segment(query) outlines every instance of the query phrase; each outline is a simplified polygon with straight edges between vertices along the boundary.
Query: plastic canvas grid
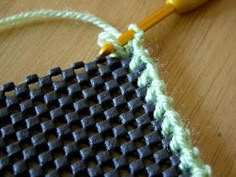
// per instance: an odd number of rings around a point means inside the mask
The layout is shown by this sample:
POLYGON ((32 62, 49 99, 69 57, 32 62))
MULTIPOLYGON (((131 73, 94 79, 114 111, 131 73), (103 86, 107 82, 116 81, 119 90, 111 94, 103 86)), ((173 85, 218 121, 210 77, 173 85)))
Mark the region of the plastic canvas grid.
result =
POLYGON ((71 68, 64 70, 57 68, 51 69, 48 75, 40 78, 36 75, 28 76, 23 84, 16 86, 12 83, 4 84, 0 93, 0 175, 5 176, 94 176, 136 176, 185 177, 190 175, 181 174, 179 167, 178 169, 179 160, 177 156, 172 154, 169 148, 169 140, 164 138, 161 134, 161 123, 153 119, 154 104, 145 103, 146 87, 140 88, 137 85, 137 78, 145 67, 145 64, 131 72, 129 69, 129 59, 108 58, 99 58, 92 62, 85 64, 82 62, 74 63, 71 68))

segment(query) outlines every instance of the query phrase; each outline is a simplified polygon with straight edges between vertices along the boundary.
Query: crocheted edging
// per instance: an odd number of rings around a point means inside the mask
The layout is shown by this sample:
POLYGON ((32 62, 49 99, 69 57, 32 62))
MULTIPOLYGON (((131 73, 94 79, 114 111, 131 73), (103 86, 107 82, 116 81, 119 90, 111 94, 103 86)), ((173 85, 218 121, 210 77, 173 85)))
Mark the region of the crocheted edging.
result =
POLYGON ((170 139, 170 147, 173 153, 177 155, 180 159, 180 163, 179 168, 184 172, 190 173, 192 177, 207 177, 211 176, 211 170, 210 166, 204 164, 200 158, 198 149, 195 147, 193 147, 190 137, 190 133, 188 129, 183 127, 184 126, 178 113, 173 109, 172 104, 172 99, 167 96, 165 83, 160 79, 158 72, 154 63, 148 52, 143 46, 143 32, 135 25, 130 25, 130 28, 136 31, 134 39, 128 44, 129 50, 133 50, 131 52, 132 56, 130 64, 130 69, 133 70, 142 64, 146 64, 146 69, 143 71, 138 79, 138 86, 141 87, 147 86, 147 91, 145 99, 147 103, 151 103, 155 105, 154 118, 159 121, 162 121, 162 132, 163 136, 170 139))

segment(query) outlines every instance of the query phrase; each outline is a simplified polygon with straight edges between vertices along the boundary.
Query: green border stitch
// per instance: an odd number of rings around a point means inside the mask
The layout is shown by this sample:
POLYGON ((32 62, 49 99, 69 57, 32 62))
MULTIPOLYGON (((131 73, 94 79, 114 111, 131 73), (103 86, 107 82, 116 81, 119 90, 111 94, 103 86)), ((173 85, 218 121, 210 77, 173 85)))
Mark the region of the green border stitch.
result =
POLYGON ((185 128, 178 113, 173 109, 172 104, 172 99, 169 97, 167 95, 165 83, 160 79, 157 68, 147 49, 143 48, 143 32, 135 25, 130 25, 129 28, 135 30, 136 32, 134 39, 128 44, 129 49, 132 55, 130 65, 130 69, 133 70, 142 64, 146 64, 146 68, 141 74, 138 79, 138 86, 141 87, 148 86, 148 87, 145 99, 147 103, 152 103, 155 105, 154 118, 158 121, 163 121, 161 126, 162 130, 162 135, 167 138, 170 138, 170 148, 174 154, 176 154, 180 159, 180 163, 179 168, 184 172, 190 172, 192 177, 211 177, 211 169, 209 165, 205 165, 200 158, 198 149, 192 145, 189 129, 185 128))

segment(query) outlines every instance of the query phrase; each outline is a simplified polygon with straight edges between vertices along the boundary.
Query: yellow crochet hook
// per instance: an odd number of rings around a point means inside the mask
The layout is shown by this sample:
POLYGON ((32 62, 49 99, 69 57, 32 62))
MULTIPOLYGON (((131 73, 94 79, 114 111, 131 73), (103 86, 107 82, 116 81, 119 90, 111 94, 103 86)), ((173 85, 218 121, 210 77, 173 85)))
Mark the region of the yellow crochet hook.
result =
MULTIPOLYGON (((146 31, 165 18, 174 12, 182 13, 187 12, 193 10, 207 2, 209 0, 166 0, 165 5, 151 14, 139 22, 137 24, 138 27, 144 31, 146 31)), ((125 32, 117 39, 122 46, 126 44, 133 38, 135 31, 133 30, 129 30, 125 32)), ((99 54, 101 56, 105 56, 110 54, 110 53, 114 51, 114 47, 111 43, 107 43, 100 49, 99 54)))

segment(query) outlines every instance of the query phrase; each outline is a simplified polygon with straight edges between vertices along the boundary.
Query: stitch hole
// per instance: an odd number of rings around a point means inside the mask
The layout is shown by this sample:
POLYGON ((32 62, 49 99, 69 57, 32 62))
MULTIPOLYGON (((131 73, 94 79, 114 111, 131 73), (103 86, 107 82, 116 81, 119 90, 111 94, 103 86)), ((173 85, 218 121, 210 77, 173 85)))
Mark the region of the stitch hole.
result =
POLYGON ((127 78, 128 77, 123 76, 125 77, 122 77, 118 79, 118 83, 121 85, 129 82, 127 78))
POLYGON ((96 160, 95 158, 91 158, 90 161, 87 162, 88 169, 89 168, 98 166, 97 165, 97 164, 96 162, 95 164, 96 160))
POLYGON ((108 81, 113 80, 113 78, 111 74, 106 74, 108 75, 104 75, 103 78, 105 82, 108 81))
POLYGON ((112 130, 109 130, 103 133, 102 134, 104 138, 105 139, 109 139, 113 138, 113 135, 112 130))
POLYGON ((80 84, 81 90, 85 90, 89 88, 91 88, 91 86, 90 82, 86 82, 88 81, 81 83, 80 84))
POLYGON ((143 135, 144 136, 154 131, 149 127, 151 126, 145 126, 141 128, 143 135))
POLYGON ((168 159, 161 161, 160 164, 161 171, 164 171, 168 169, 171 165, 170 160, 168 159))
POLYGON ((147 158, 143 159, 143 161, 146 167, 147 166, 152 166, 150 165, 155 164, 155 161, 152 156, 148 156, 147 158))
POLYGON ((32 169, 39 166, 38 159, 37 157, 32 157, 34 158, 29 158, 31 159, 27 160, 27 164, 30 170, 32 167, 32 169))
POLYGON ((74 69, 74 71, 76 74, 77 75, 85 72, 83 67, 78 68, 74 69))
POLYGON ((127 155, 126 154, 126 159, 127 159, 129 163, 131 163, 139 159, 139 157, 137 153, 135 152, 133 152, 131 153, 127 155))
POLYGON ((89 98, 87 101, 88 105, 92 106, 98 103, 97 99, 95 98, 97 97, 91 97, 93 98, 89 98))
POLYGON ((113 107, 113 102, 111 101, 107 101, 106 103, 102 103, 102 106, 104 110, 107 110, 113 107))
POLYGON ((71 103, 70 105, 68 105, 63 108, 62 108, 64 113, 66 114, 71 113, 75 111, 73 106, 72 105, 71 103))
POLYGON ((63 79, 61 74, 57 74, 59 75, 53 76, 52 75, 51 80, 54 82, 62 81, 63 79))
POLYGON ((35 116, 36 114, 35 110, 32 106, 32 108, 28 109, 24 112, 24 116, 29 118, 35 116))
POLYGON ((129 138, 126 136, 122 136, 118 138, 119 144, 124 144, 128 142, 129 142, 129 138))
POLYGON ((105 89, 104 83, 103 85, 101 85, 97 87, 95 87, 96 93, 98 94, 104 91, 105 89))
POLYGON ((94 152, 95 150, 97 154, 102 153, 100 152, 105 152, 106 150, 105 146, 103 144, 99 144, 94 147, 93 148, 94 152))
POLYGON ((117 107, 117 109, 120 114, 124 113, 129 112, 129 109, 127 105, 126 105, 122 107, 117 107))
MULTIPOLYGON (((7 139, 6 137, 4 141, 5 142, 5 146, 9 145, 10 144, 14 143, 18 141, 15 135, 16 134, 12 134, 8 136, 7 135, 7 139)), ((1 158, 1 154, 0 152, 0 156, 1 158)), ((1 149, 0 151, 1 153, 1 149)))
POLYGON ((80 121, 76 120, 77 121, 73 121, 73 123, 70 123, 70 128, 72 132, 75 131, 76 131, 81 129, 81 125, 80 121))
POLYGON ((65 88, 58 90, 57 93, 58 98, 66 97, 68 94, 67 89, 65 88))
POLYGON ((14 90, 9 91, 5 92, 5 97, 8 98, 15 97, 16 95, 16 91, 14 90))
POLYGON ((53 161, 49 162, 48 161, 47 165, 43 165, 43 167, 42 167, 44 171, 46 174, 51 172, 55 169, 55 165, 53 161))
POLYGON ((33 105, 35 106, 39 105, 44 104, 44 100, 42 96, 35 98, 31 101, 33 101, 33 105))
POLYGON ((12 114, 16 113, 21 112, 20 106, 18 105, 14 105, 8 108, 11 114, 12 114))
POLYGON ((129 123, 125 125, 127 126, 126 127, 128 131, 136 129, 136 125, 133 123, 129 123))
POLYGON ((13 163, 16 163, 22 160, 23 160, 23 156, 21 152, 17 152, 19 153, 13 154, 11 157, 11 161, 12 159, 13 163))
POLYGON ((46 113, 41 115, 40 114, 39 118, 41 122, 45 122, 52 119, 50 119, 50 114, 48 113, 46 113))
POLYGON ((90 113, 88 109, 87 108, 78 112, 79 117, 85 117, 90 116, 90 113))
POLYGON ((119 171, 120 176, 129 176, 130 174, 129 168, 126 166, 121 169, 119 171))
POLYGON ((110 90, 110 93, 111 97, 115 98, 116 97, 120 95, 121 95, 120 89, 119 88, 115 88, 115 89, 110 90))
POLYGON ((120 120, 117 118, 115 118, 111 120, 110 121, 112 127, 116 127, 120 125, 120 120))
POLYGON ((20 144, 21 148, 24 149, 29 148, 27 147, 32 147, 31 140, 30 139, 26 139, 20 142, 20 144))
POLYGON ((42 92, 44 94, 46 94, 52 91, 53 91, 53 86, 50 84, 52 83, 49 84, 45 86, 41 86, 42 92))
POLYGON ((48 146, 46 144, 42 144, 38 146, 36 146, 36 150, 38 153, 39 154, 47 151, 48 150, 48 146))
POLYGON ((56 149, 52 151, 51 152, 51 153, 55 160, 56 159, 64 156, 64 153, 62 152, 64 152, 62 148, 61 147, 56 149))
POLYGON ((118 158, 123 154, 121 153, 119 148, 116 148, 112 150, 111 153, 110 153, 113 158, 118 158))
MULTIPOLYGON (((25 121, 21 121, 17 122, 14 126, 14 127, 16 131, 21 130, 27 128, 26 125, 25 121)), ((9 118, 9 120, 10 120, 10 119, 9 118)))
POLYGON ((71 164, 72 164, 81 160, 81 158, 78 152, 77 153, 73 153, 68 156, 68 159, 71 164))
POLYGON ((40 134, 42 132, 41 127, 40 125, 36 125, 32 127, 29 129, 29 130, 31 137, 35 135, 40 134))
POLYGON ((87 131, 86 131, 89 137, 90 136, 97 134, 97 130, 94 126, 92 127, 88 127, 87 131))
POLYGON ((68 122, 62 117, 60 117, 55 120, 53 120, 53 122, 55 126, 56 127, 60 127, 66 124, 68 122))
POLYGON ((39 88, 39 86, 38 82, 36 82, 34 83, 28 84, 29 90, 34 90, 39 88))
POLYGON ((46 136, 46 137, 48 141, 52 141, 57 139, 57 133, 55 131, 51 131, 47 133, 46 136))
MULTIPOLYGON (((52 102, 48 104, 47 103, 48 109, 50 111, 59 107, 59 105, 58 101, 57 102, 56 100, 52 102)), ((49 113, 48 115, 50 116, 49 113)))
POLYGON ((134 141, 135 146, 137 149, 142 147, 145 146, 145 142, 143 138, 142 139, 138 139, 134 141))
POLYGON ((153 143, 155 144, 151 144, 150 147, 153 153, 157 152, 163 148, 161 144, 162 143, 153 143))
POLYGON ((144 110, 142 109, 135 109, 137 110, 133 111, 134 117, 138 117, 137 118, 143 115, 144 114, 144 110))
POLYGON ((66 135, 65 135, 62 140, 62 142, 64 146, 70 144, 74 142, 73 136, 70 134, 66 135))
POLYGON ((71 176, 72 172, 71 174, 71 169, 67 166, 64 167, 59 170, 59 171, 62 177, 63 176, 71 176))
POLYGON ((114 168, 112 161, 107 161, 106 163, 102 164, 102 168, 105 173, 110 172, 111 172, 115 169, 114 168))

